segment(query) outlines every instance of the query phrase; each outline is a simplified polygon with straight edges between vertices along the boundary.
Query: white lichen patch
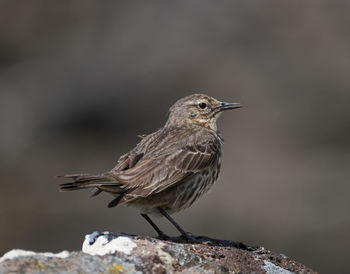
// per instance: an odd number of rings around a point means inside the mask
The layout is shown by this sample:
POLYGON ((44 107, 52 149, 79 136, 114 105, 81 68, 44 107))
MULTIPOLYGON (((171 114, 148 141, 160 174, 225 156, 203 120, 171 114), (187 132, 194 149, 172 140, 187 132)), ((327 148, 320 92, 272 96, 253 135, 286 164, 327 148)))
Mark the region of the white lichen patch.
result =
POLYGON ((112 254, 118 251, 130 255, 131 251, 137 246, 129 237, 124 236, 120 236, 111 240, 108 239, 108 235, 97 233, 99 232, 93 232, 92 234, 86 235, 83 243, 82 250, 85 253, 92 255, 97 255, 102 256, 108 254, 112 254))
POLYGON ((171 266, 173 264, 174 260, 174 258, 168 253, 163 250, 163 248, 165 245, 166 244, 159 242, 156 246, 156 250, 157 254, 162 262, 167 265, 171 266))
POLYGON ((13 258, 28 256, 41 256, 50 257, 65 258, 69 256, 69 252, 67 251, 63 251, 59 253, 54 253, 48 252, 36 253, 38 252, 24 250, 18 249, 14 249, 4 254, 0 259, 0 263, 6 260, 15 259, 13 258))
POLYGON ((264 266, 262 266, 262 269, 266 271, 267 274, 293 274, 293 272, 291 272, 270 262, 266 260, 264 260, 264 266))

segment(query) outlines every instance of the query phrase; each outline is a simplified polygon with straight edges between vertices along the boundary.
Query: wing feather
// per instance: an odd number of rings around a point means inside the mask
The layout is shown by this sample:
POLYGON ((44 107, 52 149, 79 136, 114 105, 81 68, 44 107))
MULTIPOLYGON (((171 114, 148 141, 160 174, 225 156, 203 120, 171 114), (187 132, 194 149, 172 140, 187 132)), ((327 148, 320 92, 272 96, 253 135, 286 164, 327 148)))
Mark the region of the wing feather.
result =
POLYGON ((148 153, 143 151, 141 157, 138 157, 136 162, 128 160, 128 165, 133 162, 134 166, 118 171, 114 169, 114 175, 118 181, 122 184, 127 193, 124 198, 126 202, 139 197, 146 197, 153 193, 158 193, 180 182, 185 178, 201 170, 214 165, 218 158, 218 154, 220 151, 220 143, 214 135, 203 131, 191 136, 186 140, 181 140, 176 143, 171 143, 166 149, 162 148, 157 150, 157 147, 148 153), (203 134, 207 134, 207 138, 203 138, 203 134))

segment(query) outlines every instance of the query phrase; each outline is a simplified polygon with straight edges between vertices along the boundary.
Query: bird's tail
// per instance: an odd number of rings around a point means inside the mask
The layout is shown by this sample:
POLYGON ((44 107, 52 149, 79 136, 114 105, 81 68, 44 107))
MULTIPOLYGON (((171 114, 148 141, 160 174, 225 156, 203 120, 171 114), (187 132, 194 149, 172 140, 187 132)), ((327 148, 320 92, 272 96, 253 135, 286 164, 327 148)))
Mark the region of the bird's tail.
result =
POLYGON ((57 177, 64 178, 69 178, 73 180, 73 182, 66 183, 60 184, 60 191, 72 191, 81 189, 92 188, 97 188, 95 192, 91 196, 95 196, 104 191, 115 193, 122 193, 121 184, 114 177, 107 173, 98 175, 82 174, 74 174, 59 176, 57 177))
POLYGON ((94 188, 94 190, 91 196, 92 197, 97 195, 104 191, 108 192, 117 197, 111 201, 108 205, 108 207, 114 207, 125 202, 123 202, 123 197, 125 196, 126 192, 121 183, 114 177, 108 173, 98 175, 82 174, 75 174, 59 176, 57 177, 64 178, 68 178, 73 179, 73 182, 66 183, 60 184, 60 191, 72 191, 81 189, 94 188))

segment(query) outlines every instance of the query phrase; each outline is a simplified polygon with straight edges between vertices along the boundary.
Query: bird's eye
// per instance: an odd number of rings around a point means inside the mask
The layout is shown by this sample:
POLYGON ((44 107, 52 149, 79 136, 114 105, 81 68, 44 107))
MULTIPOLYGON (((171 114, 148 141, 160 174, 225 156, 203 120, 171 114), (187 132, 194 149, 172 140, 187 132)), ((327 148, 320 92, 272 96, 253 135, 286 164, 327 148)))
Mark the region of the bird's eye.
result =
POLYGON ((205 109, 207 107, 206 103, 202 102, 200 104, 199 102, 199 106, 201 109, 205 109))

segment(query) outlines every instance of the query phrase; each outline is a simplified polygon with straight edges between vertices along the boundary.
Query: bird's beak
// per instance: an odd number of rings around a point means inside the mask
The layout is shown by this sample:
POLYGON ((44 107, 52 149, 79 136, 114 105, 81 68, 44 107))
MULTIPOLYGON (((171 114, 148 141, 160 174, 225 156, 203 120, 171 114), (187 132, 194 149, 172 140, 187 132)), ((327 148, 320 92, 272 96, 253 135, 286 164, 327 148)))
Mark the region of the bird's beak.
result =
POLYGON ((225 102, 221 102, 215 109, 219 111, 222 111, 232 109, 241 108, 242 106, 241 104, 236 102, 232 103, 225 102))

